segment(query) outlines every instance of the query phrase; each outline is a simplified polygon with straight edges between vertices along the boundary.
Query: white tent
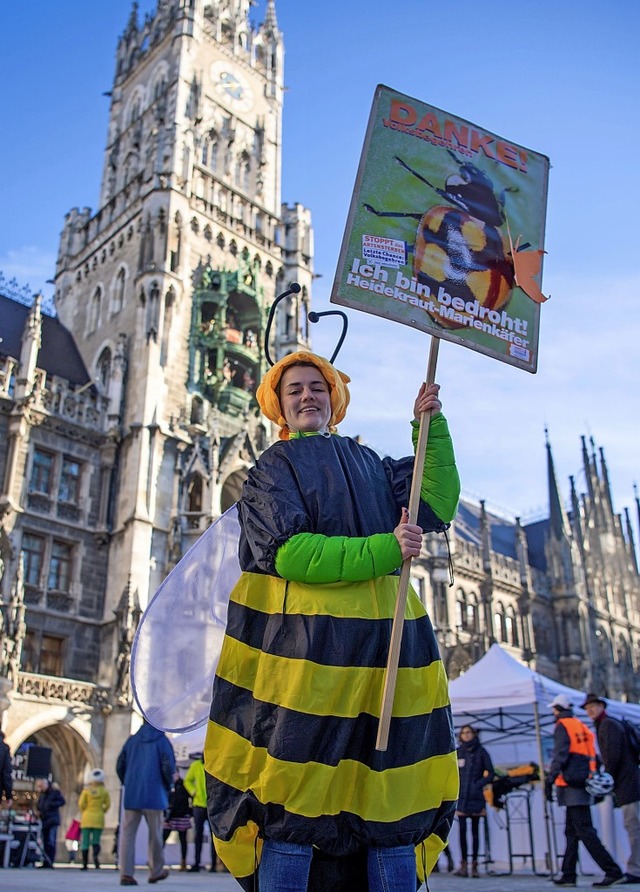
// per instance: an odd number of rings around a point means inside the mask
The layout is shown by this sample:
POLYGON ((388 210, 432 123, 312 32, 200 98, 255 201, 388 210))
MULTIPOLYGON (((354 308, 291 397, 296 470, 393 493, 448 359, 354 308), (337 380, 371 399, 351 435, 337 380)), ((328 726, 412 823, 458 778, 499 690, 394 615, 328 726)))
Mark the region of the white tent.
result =
MULTIPOLYGON (((554 719, 549 704, 558 693, 566 695, 577 716, 589 724, 589 720, 580 705, 585 699, 584 692, 567 687, 531 669, 510 655, 499 644, 494 644, 485 656, 461 676, 450 683, 450 695, 456 728, 469 723, 479 730, 482 743, 488 750, 496 767, 509 768, 529 761, 548 766, 553 748, 554 719)), ((540 783, 524 802, 524 793, 515 804, 519 813, 516 821, 511 821, 511 851, 523 853, 523 862, 541 871, 555 865, 556 851, 563 851, 562 829, 564 822, 564 811, 556 806, 547 811, 540 783)), ((600 825, 601 839, 614 855, 623 861, 626 856, 626 838, 618 815, 614 821, 610 798, 594 812, 595 823, 600 825)), ((490 810, 488 815, 492 858, 503 865, 509 861, 509 839, 505 837, 507 815, 490 810)), ((640 725, 640 705, 607 700, 607 712, 617 718, 624 717, 640 725)), ((592 864, 585 853, 584 864, 592 864)))

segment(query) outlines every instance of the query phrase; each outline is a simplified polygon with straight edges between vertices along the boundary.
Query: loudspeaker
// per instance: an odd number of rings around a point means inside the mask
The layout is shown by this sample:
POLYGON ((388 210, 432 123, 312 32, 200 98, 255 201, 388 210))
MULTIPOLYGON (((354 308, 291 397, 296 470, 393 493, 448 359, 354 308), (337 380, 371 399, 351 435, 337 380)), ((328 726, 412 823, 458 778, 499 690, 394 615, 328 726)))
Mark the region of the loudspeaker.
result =
POLYGON ((48 747, 33 745, 28 748, 26 769, 25 772, 26 776, 32 778, 48 778, 51 772, 51 761, 52 749, 48 747))

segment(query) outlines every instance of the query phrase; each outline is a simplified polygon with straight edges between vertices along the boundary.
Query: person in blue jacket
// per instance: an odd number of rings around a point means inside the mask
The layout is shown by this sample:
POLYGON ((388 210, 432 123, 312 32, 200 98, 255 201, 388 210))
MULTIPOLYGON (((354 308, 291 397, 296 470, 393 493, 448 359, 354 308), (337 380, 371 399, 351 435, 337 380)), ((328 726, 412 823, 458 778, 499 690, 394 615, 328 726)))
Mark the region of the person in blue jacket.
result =
POLYGON ((280 428, 280 440, 264 452, 250 470, 238 506, 240 579, 231 594, 226 633, 215 677, 205 752, 209 815, 218 855, 245 890, 255 889, 256 873, 260 892, 305 892, 316 889, 415 892, 417 876, 424 880, 447 840, 457 796, 458 781, 447 679, 428 615, 416 592, 409 592, 388 748, 383 752, 374 748, 401 563, 421 552, 423 531, 445 532, 456 511, 460 486, 448 425, 440 410, 439 385, 422 385, 414 403, 413 438, 417 440, 420 414, 432 413, 417 523, 409 523, 407 512, 414 460, 383 458, 356 440, 336 433, 349 402, 348 377, 323 358, 304 350, 282 358, 265 376, 256 394, 263 413, 280 428), (344 872, 353 869, 358 879, 343 881, 344 872))
POLYGON ((478 865, 479 843, 479 828, 480 818, 486 815, 486 806, 483 788, 494 780, 494 769, 489 753, 480 743, 477 730, 470 725, 462 725, 459 734, 459 745, 457 749, 458 764, 460 775, 460 791, 456 814, 459 822, 461 858, 461 866, 455 873, 459 876, 479 877, 478 865), (467 821, 471 826, 472 848, 472 858, 470 870, 468 863, 468 832, 467 821))
POLYGON ((119 779, 124 787, 124 822, 121 830, 119 859, 121 875, 120 885, 137 885, 134 875, 135 869, 135 839, 140 820, 144 817, 148 827, 149 884, 168 878, 170 872, 164 868, 163 843, 163 821, 176 769, 174 751, 166 735, 145 720, 139 730, 127 739, 117 759, 116 770, 119 779))

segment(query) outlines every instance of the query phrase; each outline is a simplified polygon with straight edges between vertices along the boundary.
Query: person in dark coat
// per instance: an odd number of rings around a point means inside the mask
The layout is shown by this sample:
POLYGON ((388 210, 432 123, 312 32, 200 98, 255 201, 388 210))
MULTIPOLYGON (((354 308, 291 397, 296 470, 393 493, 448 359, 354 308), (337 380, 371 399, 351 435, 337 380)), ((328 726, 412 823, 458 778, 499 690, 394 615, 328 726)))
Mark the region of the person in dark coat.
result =
POLYGON ((562 875, 552 880, 556 886, 575 887, 576 883, 579 841, 583 844, 593 859, 606 874, 602 880, 592 883, 596 887, 608 887, 625 881, 624 873, 600 840, 593 825, 590 808, 593 801, 585 786, 588 777, 596 771, 597 762, 593 734, 581 721, 574 717, 570 702, 564 694, 559 694, 549 705, 555 716, 554 746, 553 757, 545 778, 545 793, 548 801, 553 801, 553 792, 555 788, 558 804, 567 808, 565 826, 566 846, 562 864, 562 875))
POLYGON ((5 734, 0 730, 0 801, 5 797, 5 808, 10 809, 13 803, 12 796, 12 759, 9 747, 5 742, 5 734))
POLYGON ((46 779, 36 781, 40 792, 37 805, 37 809, 42 825, 43 848, 45 857, 41 868, 53 868, 56 854, 57 831, 60 824, 60 808, 64 806, 66 802, 57 783, 51 783, 46 779))
POLYGON ((192 806, 190 796, 181 777, 177 773, 174 785, 169 797, 169 803, 163 827, 163 843, 166 843, 168 837, 172 831, 176 831, 178 835, 181 849, 181 870, 186 872, 187 844, 187 832, 191 827, 192 806))
POLYGON ((135 865, 135 840, 140 821, 144 817, 148 827, 149 883, 155 883, 168 877, 170 872, 164 867, 162 829, 165 811, 168 807, 169 795, 176 769, 174 751, 166 735, 145 720, 141 728, 126 741, 117 759, 116 770, 119 779, 124 787, 124 820, 120 837, 120 885, 137 885, 134 875, 135 865))
POLYGON ((469 725, 464 725, 460 730, 457 754, 460 779, 460 791, 456 813, 459 823, 461 858, 460 868, 455 871, 456 875, 478 877, 479 829, 480 816, 486 816, 484 793, 484 786, 492 782, 494 775, 494 768, 488 752, 481 744, 476 729, 469 725), (468 850, 467 825, 470 821, 472 840, 472 859, 470 873, 468 863, 468 850))
POLYGON ((637 762, 630 748, 623 724, 606 713, 606 701, 595 694, 589 692, 582 706, 594 723, 601 757, 606 771, 614 778, 614 805, 621 808, 631 850, 627 865, 626 882, 640 884, 640 773, 637 762))

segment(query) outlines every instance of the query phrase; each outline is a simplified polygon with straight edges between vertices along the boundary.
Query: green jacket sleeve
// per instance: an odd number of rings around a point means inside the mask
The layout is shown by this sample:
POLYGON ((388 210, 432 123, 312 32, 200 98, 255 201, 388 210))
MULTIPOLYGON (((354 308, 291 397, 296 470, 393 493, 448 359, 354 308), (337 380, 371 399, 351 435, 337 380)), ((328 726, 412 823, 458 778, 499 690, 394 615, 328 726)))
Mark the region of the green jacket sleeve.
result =
POLYGON ((312 533, 301 533, 294 536, 278 549, 275 564, 276 571, 283 579, 309 584, 324 584, 342 581, 362 581, 387 575, 399 567, 402 562, 400 547, 394 533, 384 533, 363 537, 326 536, 312 533))
MULTIPOLYGON (((442 413, 439 413, 430 420, 423 476, 421 486, 421 499, 428 503, 439 518, 448 524, 455 516, 460 494, 460 481, 455 461, 453 445, 446 419, 442 413)), ((412 425, 412 437, 414 452, 416 448, 419 432, 419 422, 413 420, 412 425)))

